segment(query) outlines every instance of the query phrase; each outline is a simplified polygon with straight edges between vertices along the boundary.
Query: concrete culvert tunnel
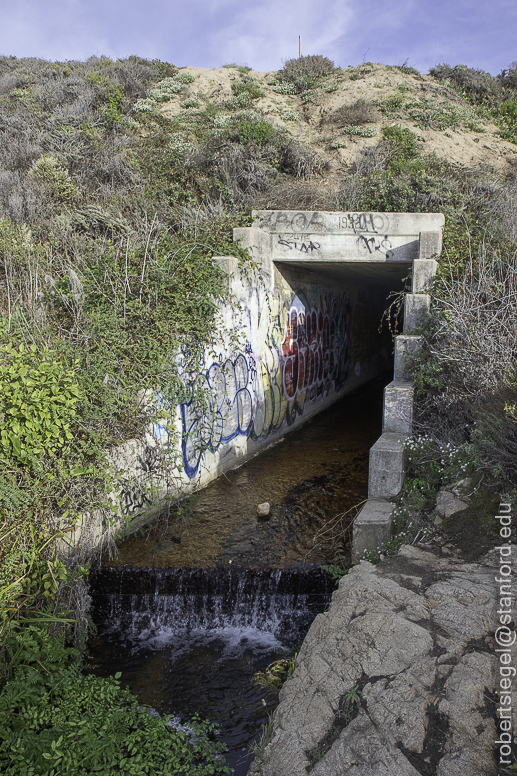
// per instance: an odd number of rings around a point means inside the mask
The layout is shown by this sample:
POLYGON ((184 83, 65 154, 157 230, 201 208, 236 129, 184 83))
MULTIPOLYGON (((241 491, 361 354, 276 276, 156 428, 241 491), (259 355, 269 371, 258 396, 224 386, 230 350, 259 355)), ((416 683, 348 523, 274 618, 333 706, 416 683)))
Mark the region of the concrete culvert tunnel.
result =
POLYGON ((404 295, 403 334, 395 338, 393 380, 385 389, 382 434, 370 451, 368 501, 355 522, 352 556, 356 562, 365 551, 378 546, 391 535, 393 505, 389 501, 401 490, 404 472, 403 445, 412 428, 413 387, 405 368, 406 352, 419 346, 419 337, 413 334, 421 316, 429 310, 431 289, 442 245, 444 215, 435 214, 266 211, 254 213, 254 227, 234 230, 234 237, 253 250, 271 294, 280 293, 286 301, 293 294, 286 324, 290 348, 284 362, 284 391, 301 391, 308 405, 300 414, 298 422, 303 422, 333 401, 372 379, 389 367, 393 346, 389 330, 385 326, 379 334, 379 323, 389 304, 390 294, 404 289, 405 280, 411 279, 411 292, 404 295), (311 359, 311 343, 316 341, 314 311, 310 308, 319 300, 325 310, 335 310, 335 322, 330 322, 337 339, 324 338, 324 371, 329 378, 319 393, 306 393, 312 373, 307 378, 307 358, 311 359))
POLYGON ((244 272, 235 256, 213 257, 228 275, 229 288, 235 301, 221 310, 226 338, 218 349, 186 356, 180 366, 186 387, 176 421, 157 422, 146 442, 129 442, 117 449, 114 465, 124 473, 121 519, 132 530, 165 506, 159 494, 170 494, 170 484, 159 467, 160 451, 170 448, 174 436, 181 439, 181 471, 173 486, 182 494, 194 493, 222 474, 242 464, 347 395, 391 369, 395 379, 385 388, 382 433, 370 450, 368 501, 354 524, 353 560, 390 537, 392 516, 391 500, 403 485, 403 442, 411 431, 413 388, 404 369, 406 351, 418 346, 418 337, 412 334, 421 314, 429 309, 429 294, 441 249, 444 217, 440 214, 262 211, 253 213, 254 226, 234 229, 234 240, 250 250, 256 265, 254 273, 244 272), (393 340, 388 327, 378 328, 392 293, 402 291, 410 277, 411 291, 404 294, 404 331, 393 340), (195 389, 203 383, 206 397, 201 402, 195 389), (147 497, 149 481, 153 485, 154 500, 147 497))

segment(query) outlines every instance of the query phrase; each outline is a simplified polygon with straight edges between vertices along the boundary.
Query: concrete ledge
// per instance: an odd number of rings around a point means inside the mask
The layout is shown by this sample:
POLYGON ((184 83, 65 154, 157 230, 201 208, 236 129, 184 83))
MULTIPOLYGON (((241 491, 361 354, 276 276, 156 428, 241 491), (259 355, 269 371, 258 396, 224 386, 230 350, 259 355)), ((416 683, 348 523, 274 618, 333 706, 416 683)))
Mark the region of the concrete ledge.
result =
POLYGON ((412 285, 412 293, 426 293, 431 291, 438 266, 438 262, 433 259, 415 259, 413 262, 412 285))
POLYGON ((397 495, 401 490, 404 477, 404 443, 407 435, 397 433, 385 432, 377 441, 370 450, 369 463, 369 479, 368 494, 369 498, 391 498, 397 495))
POLYGON ((358 563, 364 552, 374 550, 390 539, 392 529, 394 505, 388 501, 380 499, 369 499, 357 517, 354 522, 352 553, 352 563, 358 563))
POLYGON ((408 334, 416 328, 426 314, 429 313, 431 300, 429 294, 406 294, 404 300, 404 334, 408 334))
POLYGON ((412 430, 413 410, 413 398, 414 388, 412 383, 394 381, 384 388, 383 432, 392 432, 406 434, 410 434, 412 430))

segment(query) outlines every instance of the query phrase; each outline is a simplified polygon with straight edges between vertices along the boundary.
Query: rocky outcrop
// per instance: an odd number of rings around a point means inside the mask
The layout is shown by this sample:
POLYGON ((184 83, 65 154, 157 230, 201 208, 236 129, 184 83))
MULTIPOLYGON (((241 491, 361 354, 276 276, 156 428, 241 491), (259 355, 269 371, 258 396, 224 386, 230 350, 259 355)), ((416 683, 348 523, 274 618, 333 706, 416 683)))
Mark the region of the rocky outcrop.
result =
POLYGON ((250 772, 259 776, 386 776, 490 776, 496 773, 493 743, 497 738, 494 714, 494 688, 496 662, 492 637, 496 614, 494 570, 489 561, 470 565, 457 559, 438 557, 420 548, 404 546, 397 557, 387 559, 376 566, 363 561, 341 580, 328 612, 317 616, 298 655, 296 671, 282 689, 270 744, 265 749, 261 763, 255 762, 250 772))

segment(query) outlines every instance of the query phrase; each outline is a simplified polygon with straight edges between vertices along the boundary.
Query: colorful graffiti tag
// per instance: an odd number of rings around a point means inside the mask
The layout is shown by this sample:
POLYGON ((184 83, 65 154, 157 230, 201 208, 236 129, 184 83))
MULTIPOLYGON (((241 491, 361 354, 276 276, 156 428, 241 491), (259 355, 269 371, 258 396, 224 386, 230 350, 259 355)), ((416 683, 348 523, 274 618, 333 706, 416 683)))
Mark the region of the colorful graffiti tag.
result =
POLYGON ((214 453, 237 436, 261 438, 281 429, 284 423, 290 425, 298 415, 302 414, 307 403, 326 396, 332 391, 340 391, 348 374, 350 355, 350 308, 348 299, 329 294, 321 298, 318 306, 311 308, 305 296, 301 292, 285 307, 279 298, 269 299, 261 312, 254 337, 237 356, 225 358, 221 357, 207 366, 202 358, 195 364, 191 363, 183 370, 188 401, 181 403, 183 463, 186 474, 191 479, 197 474, 204 452, 208 450, 214 453), (208 389, 203 400, 197 389, 200 377, 208 389))

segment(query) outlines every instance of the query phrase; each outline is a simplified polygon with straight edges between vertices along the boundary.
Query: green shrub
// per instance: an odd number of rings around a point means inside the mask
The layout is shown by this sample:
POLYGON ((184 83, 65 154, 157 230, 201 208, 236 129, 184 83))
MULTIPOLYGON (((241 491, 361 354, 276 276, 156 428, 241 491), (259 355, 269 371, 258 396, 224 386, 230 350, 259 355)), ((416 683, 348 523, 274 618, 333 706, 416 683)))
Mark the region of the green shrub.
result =
POLYGON ((396 69, 403 73, 407 75, 414 75, 419 76, 420 72, 415 68, 410 66, 402 65, 400 66, 394 66, 395 68, 396 69))
POLYGON ((507 141, 517 143, 517 99, 512 98, 504 101, 498 106, 496 114, 496 120, 499 126, 501 137, 507 141))
POLYGON ((453 68, 447 64, 442 64, 430 69, 429 74, 439 81, 446 81, 472 102, 478 104, 497 105, 503 94, 502 82, 489 73, 482 70, 470 68, 464 65, 457 65, 453 68))
POLYGON ((396 148, 398 158, 405 160, 413 159, 419 156, 419 152, 416 135, 407 128, 402 128, 398 125, 394 125, 383 128, 383 138, 393 143, 396 148))
MULTIPOLYGON (((175 76, 174 75, 178 72, 178 68, 171 64, 157 59, 153 59, 150 64, 158 79, 162 79, 175 76)), ((134 58, 139 59, 142 63, 149 64, 146 60, 140 60, 140 58, 134 58)))
POLYGON ((503 69, 497 78, 504 88, 513 91, 517 91, 517 62, 513 62, 508 69, 503 69))
POLYGON ((63 168, 57 158, 49 154, 43 154, 33 165, 29 173, 30 176, 45 186, 56 200, 63 202, 69 201, 77 196, 79 192, 77 187, 70 177, 68 171, 63 168))
POLYGON ((18 349, 8 344, 0 348, 0 447, 3 457, 14 457, 24 463, 37 459, 45 453, 54 454, 65 446, 73 437, 71 427, 76 418, 76 407, 80 394, 74 370, 69 368, 51 350, 44 350, 38 353, 35 344, 28 350, 21 344, 18 349))
POLYGON ((384 114, 390 114, 395 112, 399 110, 405 103, 405 98, 401 95, 394 95, 384 101, 381 106, 381 109, 384 114))
POLYGON ((18 655, 18 667, 0 695, 0 711, 2 718, 0 733, 0 767, 4 776, 54 776, 65 773, 77 776, 122 773, 138 776, 204 776, 230 773, 221 754, 225 745, 213 742, 214 725, 195 718, 185 726, 168 716, 160 717, 141 704, 131 692, 120 685, 120 674, 108 679, 82 674, 77 664, 77 651, 65 647, 62 639, 52 639, 44 628, 28 626, 13 635, 11 647, 18 655))
POLYGON ((364 137, 373 137, 377 135, 377 131, 376 128, 372 127, 345 126, 342 130, 344 134, 349 135, 364 137))
POLYGON ((284 83, 280 83, 275 85, 273 91, 280 94, 287 95, 293 95, 298 93, 296 86, 291 83, 288 82, 284 83))
POLYGON ((248 98, 248 103, 265 95, 259 83, 255 78, 244 75, 238 80, 232 82, 231 87, 233 94, 237 97, 244 95, 248 98))
POLYGON ((270 143, 275 134, 275 129, 269 122, 264 120, 254 121, 249 121, 243 120, 238 123, 231 135, 242 144, 254 143, 259 146, 265 146, 270 143))
POLYGON ((321 55, 308 55, 293 59, 287 60, 278 74, 281 80, 293 84, 297 92, 301 92, 318 85, 322 78, 331 74, 335 70, 334 62, 327 58, 321 55))

